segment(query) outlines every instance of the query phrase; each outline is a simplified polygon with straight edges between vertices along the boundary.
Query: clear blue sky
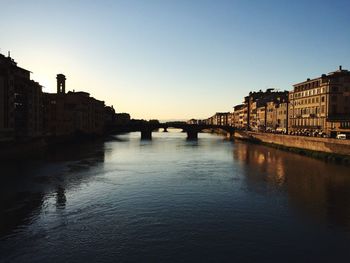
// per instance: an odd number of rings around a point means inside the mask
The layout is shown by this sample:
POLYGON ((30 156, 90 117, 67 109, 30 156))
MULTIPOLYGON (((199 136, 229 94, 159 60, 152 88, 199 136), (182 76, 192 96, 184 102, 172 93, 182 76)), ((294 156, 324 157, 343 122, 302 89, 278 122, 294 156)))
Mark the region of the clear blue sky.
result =
POLYGON ((340 65, 350 69, 350 0, 321 1, 262 0, 240 1, 171 0, 109 1, 30 1, 0 0, 0 47, 3 54, 10 50, 13 58, 23 67, 33 71, 32 78, 44 85, 44 91, 55 92, 55 77, 57 73, 66 73, 68 89, 83 90, 90 92, 92 96, 114 105, 118 112, 129 112, 136 118, 182 119, 208 117, 217 111, 231 111, 233 106, 240 103, 249 91, 269 88, 292 89, 291 84, 335 70, 340 65))

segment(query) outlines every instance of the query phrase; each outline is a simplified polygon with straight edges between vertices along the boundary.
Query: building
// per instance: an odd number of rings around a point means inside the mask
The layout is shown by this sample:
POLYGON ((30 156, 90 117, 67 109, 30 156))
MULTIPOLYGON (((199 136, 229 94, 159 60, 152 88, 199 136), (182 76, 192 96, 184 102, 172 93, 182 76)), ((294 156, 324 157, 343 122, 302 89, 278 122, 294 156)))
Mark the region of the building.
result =
POLYGON ((198 120, 196 119, 191 119, 186 122, 188 124, 198 124, 198 120))
POLYGON ((30 79, 30 71, 17 66, 17 64, 10 56, 6 57, 0 53, 0 140, 28 140, 42 136, 43 132, 43 99, 42 87, 40 84, 30 79))
POLYGON ((124 125, 129 123, 131 118, 130 119, 130 114, 126 113, 117 113, 116 116, 116 121, 115 119, 116 124, 120 125, 124 125))
POLYGON ((206 124, 215 125, 224 126, 228 126, 229 124, 229 118, 230 112, 218 112, 216 113, 211 118, 210 116, 208 123, 206 124))
POLYGON ((338 133, 350 133, 350 72, 347 70, 343 70, 341 65, 338 70, 327 74, 324 74, 320 77, 304 81, 293 85, 294 89, 290 94, 290 102, 289 113, 290 119, 289 124, 290 131, 295 132, 306 131, 324 133, 334 138, 338 133))
POLYGON ((257 118, 256 116, 257 121, 257 125, 258 131, 265 131, 266 129, 266 104, 260 103, 257 106, 257 118))
POLYGON ((235 123, 237 127, 244 128, 249 130, 258 131, 272 130, 275 131, 280 125, 277 120, 284 122, 286 118, 282 120, 282 117, 277 118, 277 109, 281 102, 287 103, 288 93, 287 91, 275 91, 272 89, 268 89, 264 92, 262 91, 254 92, 250 92, 249 95, 244 98, 244 103, 245 107, 243 109, 241 106, 234 110, 241 111, 236 113, 237 116, 243 112, 242 116, 242 120, 240 124, 235 123))
POLYGON ((246 119, 245 119, 247 116, 247 106, 243 104, 238 105, 234 106, 233 119, 233 126, 237 128, 241 129, 245 128, 246 119))
POLYGON ((289 104, 287 98, 285 100, 276 104, 276 131, 279 132, 288 133, 288 110, 289 104))
POLYGON ((249 126, 251 130, 256 131, 258 130, 257 117, 257 102, 259 101, 257 98, 256 100, 252 100, 250 104, 249 119, 249 126))
POLYGON ((115 108, 114 110, 113 106, 105 106, 104 109, 104 113, 105 125, 112 125, 115 121, 116 117, 115 108))
POLYGON ((45 134, 49 136, 69 136, 75 134, 100 134, 104 133, 106 112, 104 102, 91 97, 89 93, 85 92, 77 92, 73 91, 65 92, 65 83, 66 77, 62 74, 57 74, 57 93, 52 94, 48 93, 44 93, 44 102, 45 116, 44 118, 45 134))

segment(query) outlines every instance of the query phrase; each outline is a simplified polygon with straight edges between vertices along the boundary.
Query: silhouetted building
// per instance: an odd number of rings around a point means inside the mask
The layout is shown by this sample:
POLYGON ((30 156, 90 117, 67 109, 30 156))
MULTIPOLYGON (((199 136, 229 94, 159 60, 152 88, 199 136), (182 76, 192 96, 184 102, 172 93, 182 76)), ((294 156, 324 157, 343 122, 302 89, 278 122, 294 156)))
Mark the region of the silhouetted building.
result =
POLYGON ((43 129, 42 114, 42 86, 38 83, 30 79, 30 71, 17 66, 17 64, 10 56, 6 57, 0 53, 0 140, 27 140, 42 136, 43 129))
POLYGON ((116 121, 115 119, 116 124, 120 125, 124 125, 129 123, 130 121, 130 114, 126 113, 117 113, 116 116, 116 121))
POLYGON ((104 109, 104 119, 105 125, 106 127, 110 127, 115 123, 116 117, 116 113, 114 108, 112 107, 114 106, 105 106, 104 109))
POLYGON ((102 134, 105 127, 105 109, 104 102, 91 97, 88 92, 80 92, 70 91, 65 94, 65 83, 66 77, 62 74, 57 74, 57 94, 44 93, 45 99, 45 116, 44 120, 45 126, 45 133, 49 136, 65 136, 78 133, 89 134, 102 134))

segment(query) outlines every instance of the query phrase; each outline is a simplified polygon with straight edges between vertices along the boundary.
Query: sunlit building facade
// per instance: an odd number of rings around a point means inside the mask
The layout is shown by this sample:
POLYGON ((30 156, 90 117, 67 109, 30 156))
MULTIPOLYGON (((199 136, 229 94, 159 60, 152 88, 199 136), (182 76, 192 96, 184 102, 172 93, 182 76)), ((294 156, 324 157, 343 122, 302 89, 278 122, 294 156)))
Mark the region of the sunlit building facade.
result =
POLYGON ((294 89, 290 96, 290 130, 293 131, 307 130, 323 132, 332 137, 339 133, 350 133, 350 72, 347 70, 343 70, 340 65, 339 70, 327 74, 323 74, 320 78, 308 79, 303 82, 293 85, 294 89))

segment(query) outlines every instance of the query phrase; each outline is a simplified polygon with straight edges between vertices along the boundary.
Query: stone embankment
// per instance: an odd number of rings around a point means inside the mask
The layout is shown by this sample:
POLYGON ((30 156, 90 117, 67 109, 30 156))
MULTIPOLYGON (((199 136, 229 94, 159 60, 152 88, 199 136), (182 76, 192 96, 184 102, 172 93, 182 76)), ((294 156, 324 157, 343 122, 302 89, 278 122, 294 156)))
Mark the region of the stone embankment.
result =
POLYGON ((350 140, 342 140, 330 138, 321 138, 315 137, 297 136, 276 134, 266 133, 250 132, 242 131, 235 131, 235 138, 271 145, 280 148, 312 156, 318 158, 326 159, 343 161, 348 163, 350 160, 350 140))

